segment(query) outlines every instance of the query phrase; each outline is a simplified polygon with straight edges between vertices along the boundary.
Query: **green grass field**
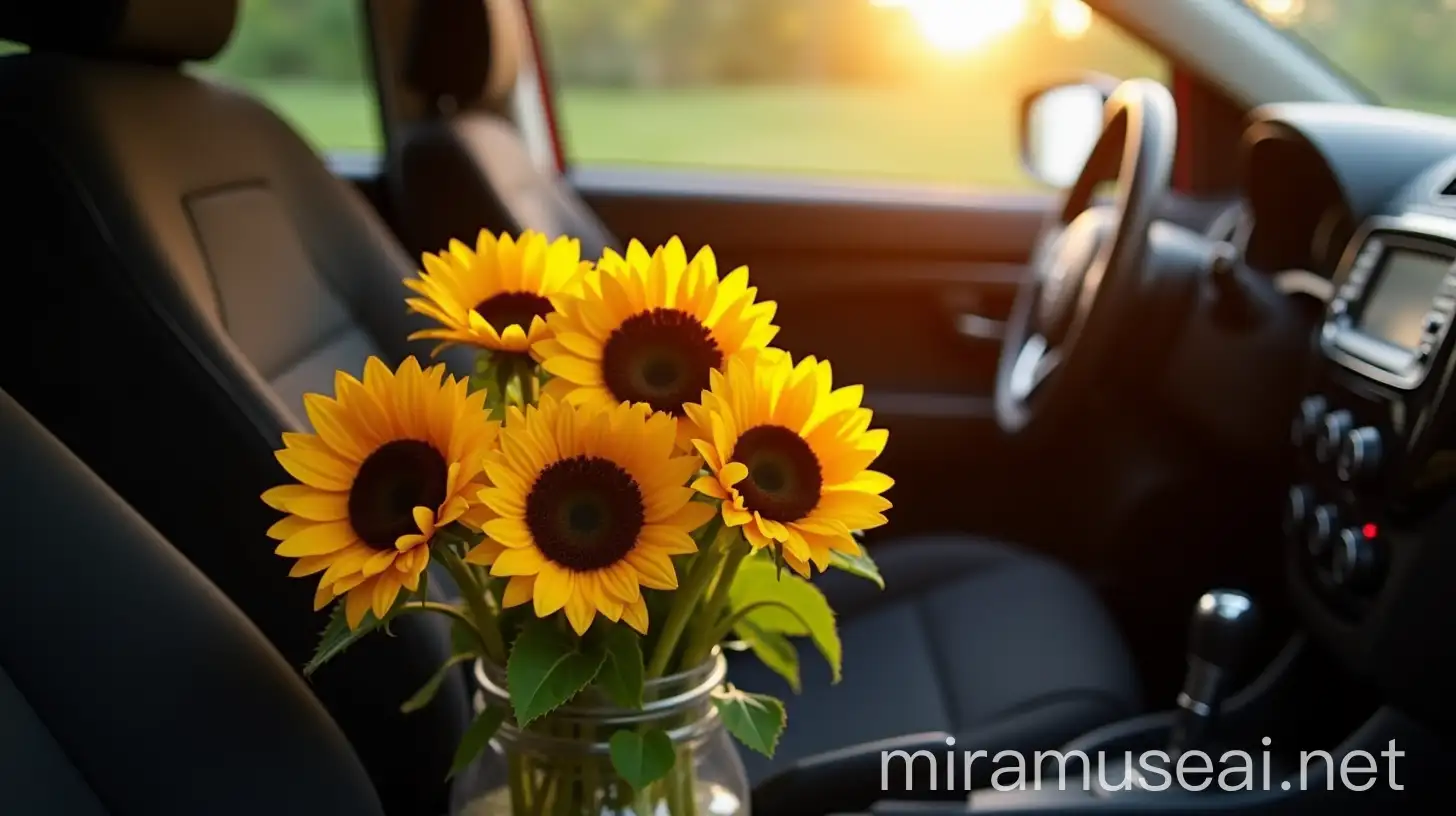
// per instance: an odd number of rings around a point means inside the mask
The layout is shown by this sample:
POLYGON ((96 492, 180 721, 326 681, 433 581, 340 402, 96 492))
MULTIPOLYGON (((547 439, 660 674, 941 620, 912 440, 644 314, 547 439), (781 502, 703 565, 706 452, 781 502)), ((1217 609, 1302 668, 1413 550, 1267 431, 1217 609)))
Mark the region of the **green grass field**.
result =
MULTIPOLYGON (((969 96, 964 89, 916 91, 798 87, 750 87, 701 90, 607 90, 595 88, 564 88, 558 110, 571 162, 580 165, 649 165, 751 171, 846 178, 920 181, 1001 188, 1029 186, 1017 159, 1015 99, 1011 94, 969 96)), ((255 84, 250 88, 291 121, 321 150, 377 150, 380 142, 377 113, 372 96, 357 85, 255 84)))

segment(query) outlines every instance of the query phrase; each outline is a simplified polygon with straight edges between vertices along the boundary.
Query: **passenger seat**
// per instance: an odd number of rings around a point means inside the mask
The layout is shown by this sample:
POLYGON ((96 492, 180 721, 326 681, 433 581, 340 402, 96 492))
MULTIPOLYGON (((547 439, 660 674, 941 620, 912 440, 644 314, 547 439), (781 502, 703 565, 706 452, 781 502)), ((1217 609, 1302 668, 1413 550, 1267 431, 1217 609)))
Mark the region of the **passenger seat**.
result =
MULTIPOLYGON (((409 354, 428 355, 429 346, 404 339, 426 323, 406 315, 403 281, 416 267, 372 210, 276 115, 245 94, 187 75, 181 64, 209 59, 227 43, 236 17, 236 0, 6 0, 0 4, 0 37, 28 44, 32 53, 0 57, 0 176, 10 211, 0 222, 0 246, 5 247, 5 319, 0 322, 0 385, 62 440, 234 601, 296 669, 309 660, 327 616, 312 611, 312 583, 293 578, 263 533, 279 516, 257 498, 263 490, 289 480, 272 455, 283 432, 303 429, 303 392, 332 392, 336 368, 358 374, 371 353, 393 365, 409 354)), ((312 677, 313 688, 364 760, 388 813, 409 816, 444 812, 451 756, 469 718, 465 671, 450 675, 434 705, 408 716, 398 709, 451 654, 448 628, 436 619, 411 615, 392 626, 392 636, 366 639, 312 677)), ((95 607, 95 626, 121 625, 134 615, 177 614, 174 609, 95 607)), ((120 706, 125 700, 98 671, 85 692, 120 706)))
POLYGON ((522 65, 521 50, 528 41, 518 0, 431 0, 415 3, 415 16, 409 36, 404 81, 422 99, 426 112, 423 118, 404 127, 397 136, 386 170, 395 211, 402 213, 406 240, 417 253, 439 251, 453 237, 472 236, 481 228, 517 234, 530 229, 555 237, 565 235, 581 239, 583 258, 598 258, 604 248, 622 249, 618 241, 562 177, 539 171, 517 126, 503 115, 522 65))
POLYGON ((0 392, 0 503, 0 615, 7 623, 0 627, 0 813, 16 816, 212 816, 384 814, 366 773, 340 729, 253 624, 134 511, 4 392, 0 392))

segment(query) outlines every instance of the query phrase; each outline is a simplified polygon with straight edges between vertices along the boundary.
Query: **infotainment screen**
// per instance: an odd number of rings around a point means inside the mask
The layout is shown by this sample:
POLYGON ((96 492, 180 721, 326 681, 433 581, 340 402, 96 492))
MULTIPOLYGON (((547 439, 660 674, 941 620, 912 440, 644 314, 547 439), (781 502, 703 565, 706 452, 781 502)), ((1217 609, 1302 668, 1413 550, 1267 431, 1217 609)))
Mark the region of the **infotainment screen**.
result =
POLYGON ((1426 316, 1445 276, 1453 264, 1452 258, 1404 249, 1392 249, 1384 259, 1374 281, 1374 288, 1360 313, 1358 328, 1362 333, 1406 349, 1415 349, 1420 343, 1426 316))

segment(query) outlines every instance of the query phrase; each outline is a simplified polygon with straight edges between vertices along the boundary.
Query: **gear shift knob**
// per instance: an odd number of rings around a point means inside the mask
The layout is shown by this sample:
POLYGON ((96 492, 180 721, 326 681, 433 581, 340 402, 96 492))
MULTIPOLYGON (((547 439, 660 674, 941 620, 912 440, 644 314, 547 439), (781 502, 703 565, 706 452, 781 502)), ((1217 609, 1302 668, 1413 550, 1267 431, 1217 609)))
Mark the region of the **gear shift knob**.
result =
POLYGON ((1246 656, 1255 636, 1258 624, 1257 611, 1251 598, 1246 593, 1230 590, 1213 590, 1200 597, 1190 624, 1189 641, 1189 656, 1230 672, 1237 671, 1246 656))
POLYGON ((1254 640, 1258 626, 1258 614, 1252 599, 1244 593, 1231 590, 1214 590, 1202 595, 1196 607, 1190 624, 1188 670, 1183 689, 1178 698, 1178 710, 1169 753, 1175 757, 1185 750, 1198 747, 1216 719, 1231 679, 1244 661, 1254 640))

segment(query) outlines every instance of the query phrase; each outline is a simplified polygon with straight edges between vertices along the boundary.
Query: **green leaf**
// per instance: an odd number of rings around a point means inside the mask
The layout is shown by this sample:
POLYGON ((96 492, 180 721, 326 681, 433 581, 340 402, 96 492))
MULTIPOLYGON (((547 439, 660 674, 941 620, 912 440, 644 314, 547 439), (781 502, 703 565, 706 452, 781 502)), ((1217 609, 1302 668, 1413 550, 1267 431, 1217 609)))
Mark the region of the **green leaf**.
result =
POLYGON ((424 708, 434 699, 444 681, 455 667, 461 663, 475 658, 474 653, 458 653, 449 658, 426 682, 419 690, 401 705, 400 709, 401 713, 409 714, 424 708))
POLYGON ((734 632, 752 651, 764 665, 785 679, 795 694, 801 693, 801 683, 798 650, 789 639, 780 633, 767 631, 745 618, 734 625, 734 632))
POLYGON ((634 710, 642 708, 645 676, 644 661, 639 635, 628 627, 619 623, 606 626, 598 626, 592 631, 602 633, 593 639, 592 647, 603 652, 605 659, 595 680, 617 706, 634 710))
POLYGON ((713 692, 713 702, 724 725, 730 733, 748 748, 771 758, 786 724, 786 710, 782 702, 770 696, 744 692, 730 685, 713 692))
POLYGON ((837 551, 832 551, 830 565, 858 577, 866 579, 874 583, 881 589, 885 589, 885 582, 876 565, 862 545, 859 555, 850 555, 837 551))
POLYGON ((350 630, 347 624, 344 599, 340 598, 336 603, 312 657, 302 670, 305 677, 309 677, 326 663, 341 654, 350 646, 379 627, 381 622, 371 612, 367 613, 357 629, 350 630))
POLYGON ((507 667, 508 685, 517 723, 523 727, 571 700, 596 677, 606 658, 602 651, 583 651, 577 641, 556 627, 551 619, 534 619, 525 626, 513 645, 507 667))
POLYGON ((780 576, 774 563, 764 559, 749 559, 744 561, 729 591, 730 605, 735 612, 755 604, 772 603, 786 608, 767 606, 750 611, 742 620, 763 631, 790 636, 809 636, 830 665, 834 683, 840 681, 842 669, 842 648, 833 611, 821 590, 791 572, 780 576))
POLYGON ((447 781, 465 769, 481 752, 505 720, 506 710, 496 707, 486 707, 475 718, 462 737, 456 751, 447 777, 447 781))
POLYGON ((611 761, 618 775, 636 790, 642 790, 652 783, 664 777, 675 763, 676 755, 670 738, 662 730, 652 729, 643 733, 627 730, 620 730, 612 736, 609 743, 611 761))

